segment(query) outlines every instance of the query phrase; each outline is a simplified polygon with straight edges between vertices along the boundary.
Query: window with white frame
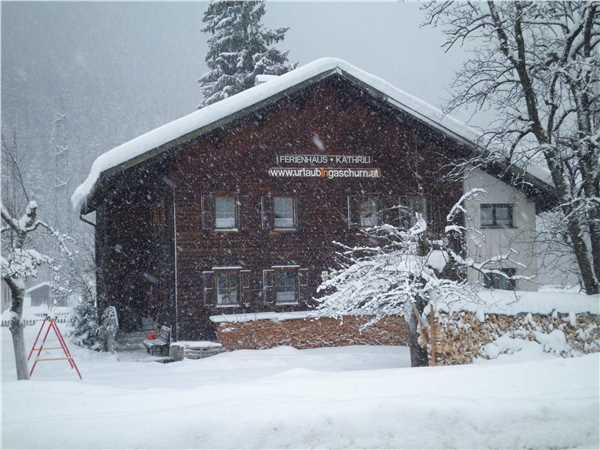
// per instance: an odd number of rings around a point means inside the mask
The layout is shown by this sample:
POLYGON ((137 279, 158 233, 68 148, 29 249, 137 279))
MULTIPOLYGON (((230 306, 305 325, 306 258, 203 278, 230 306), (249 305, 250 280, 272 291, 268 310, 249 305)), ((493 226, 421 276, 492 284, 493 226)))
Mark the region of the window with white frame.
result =
POLYGON ((372 227, 376 226, 381 225, 381 216, 379 210, 379 202, 377 198, 373 197, 369 197, 360 201, 359 209, 360 215, 360 227, 372 227))
POLYGON ((219 195, 215 197, 215 229, 236 229, 236 199, 232 196, 219 195))
POLYGON ((222 306, 231 306, 239 304, 239 271, 232 270, 216 271, 217 283, 217 305, 222 306))
POLYGON ((275 228, 284 229, 292 229, 296 227, 295 201, 293 197, 275 196, 273 199, 274 225, 275 228))
POLYGON ((293 303, 297 303, 297 272, 294 270, 275 270, 275 299, 277 304, 293 303))

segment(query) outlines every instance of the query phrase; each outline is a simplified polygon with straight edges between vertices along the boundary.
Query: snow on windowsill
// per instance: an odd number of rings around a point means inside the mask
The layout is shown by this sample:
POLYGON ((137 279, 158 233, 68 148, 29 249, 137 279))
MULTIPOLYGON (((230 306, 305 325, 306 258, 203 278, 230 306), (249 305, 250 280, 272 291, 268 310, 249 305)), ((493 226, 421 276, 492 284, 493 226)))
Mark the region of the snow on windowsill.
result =
POLYGON ((322 312, 313 310, 307 311, 279 312, 268 312, 250 313, 232 314, 216 315, 210 316, 210 320, 214 323, 226 323, 224 322, 238 323, 249 322, 259 320, 265 320, 280 321, 301 319, 316 318, 325 316, 322 312))
POLYGON ((194 349, 203 348, 213 348, 222 347, 222 344, 216 342, 208 341, 176 341, 172 343, 175 344, 180 345, 186 348, 194 349))
MULTIPOLYGON (((464 302, 456 302, 450 305, 440 305, 440 310, 469 311, 479 314, 496 314, 513 315, 530 313, 535 314, 550 314, 555 311, 562 314, 582 314, 589 313, 600 315, 600 295, 590 296, 565 290, 542 289, 538 291, 509 291, 482 289, 479 292, 480 303, 464 302)), ((261 320, 283 321, 287 320, 310 319, 325 317, 330 317, 326 312, 315 310, 306 311, 278 312, 264 312, 214 315, 209 317, 213 323, 240 323, 261 320)))

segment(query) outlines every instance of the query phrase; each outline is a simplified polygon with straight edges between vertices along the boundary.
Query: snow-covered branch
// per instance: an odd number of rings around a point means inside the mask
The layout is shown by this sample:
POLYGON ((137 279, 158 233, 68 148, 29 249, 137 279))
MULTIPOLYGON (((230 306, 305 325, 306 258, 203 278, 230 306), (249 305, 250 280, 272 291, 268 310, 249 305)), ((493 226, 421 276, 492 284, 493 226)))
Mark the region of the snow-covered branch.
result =
POLYGON ((529 169, 541 165, 548 169, 548 175, 540 177, 550 185, 564 218, 565 226, 587 293, 600 291, 600 206, 592 200, 600 195, 600 148, 598 136, 600 124, 600 55, 597 50, 600 37, 600 4, 595 1, 505 2, 490 0, 486 2, 428 2, 423 6, 427 15, 426 24, 441 27, 446 38, 443 45, 448 50, 457 45, 468 43, 475 48, 456 76, 453 86, 453 96, 448 105, 448 110, 465 107, 490 108, 498 111, 498 119, 490 124, 478 143, 483 148, 469 161, 459 162, 459 172, 469 166, 500 165, 507 168, 529 169))

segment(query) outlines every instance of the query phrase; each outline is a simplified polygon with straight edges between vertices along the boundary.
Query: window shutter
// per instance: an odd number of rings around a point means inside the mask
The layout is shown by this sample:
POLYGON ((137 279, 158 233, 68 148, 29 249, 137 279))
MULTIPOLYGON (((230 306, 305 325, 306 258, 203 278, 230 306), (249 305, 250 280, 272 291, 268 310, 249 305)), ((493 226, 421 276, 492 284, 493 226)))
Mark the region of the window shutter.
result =
POLYGON ((309 299, 309 284, 308 282, 309 272, 307 268, 303 268, 298 270, 298 303, 307 303, 309 299))
POLYGON ((274 303, 275 299, 274 278, 274 270, 270 269, 264 269, 263 272, 263 301, 266 303, 274 303))
POLYGON ((241 303, 251 303, 251 291, 250 287, 251 279, 251 270, 240 270, 240 283, 241 303))
POLYGON ((214 272, 212 271, 203 271, 203 289, 204 305, 212 305, 216 304, 216 290, 214 272))
POLYGON ((214 193, 203 193, 201 197, 201 209, 202 229, 206 231, 214 230, 215 226, 215 208, 214 193))
POLYGON ((293 209, 295 224, 295 229, 299 231, 301 229, 300 216, 300 203, 298 198, 294 197, 293 201, 293 205, 294 211, 293 209))
POLYGON ((241 226, 240 219, 241 215, 242 197, 243 196, 238 193, 236 193, 235 198, 235 227, 239 230, 241 230, 241 226))
POLYGON ((360 209, 359 211, 360 196, 356 194, 347 194, 347 216, 348 228, 354 228, 360 226, 360 209))
POLYGON ((273 229, 274 218, 273 207, 273 201, 272 196, 270 193, 267 195, 263 195, 261 198, 261 225, 263 230, 269 230, 273 229))

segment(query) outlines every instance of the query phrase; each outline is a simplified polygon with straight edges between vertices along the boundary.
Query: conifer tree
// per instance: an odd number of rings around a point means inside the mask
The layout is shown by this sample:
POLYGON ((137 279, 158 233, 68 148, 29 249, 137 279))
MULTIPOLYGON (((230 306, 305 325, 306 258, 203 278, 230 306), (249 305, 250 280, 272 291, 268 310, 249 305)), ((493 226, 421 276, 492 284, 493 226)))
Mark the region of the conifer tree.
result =
POLYGON ((70 319, 71 330, 69 335, 72 342, 76 345, 94 350, 102 350, 101 339, 99 335, 99 327, 96 307, 91 300, 84 300, 74 307, 70 319))
POLYGON ((210 70, 199 79, 203 98, 200 108, 209 105, 254 86, 256 74, 280 75, 293 69, 295 65, 289 63, 287 51, 281 51, 275 48, 274 44, 283 40, 289 28, 266 29, 261 23, 265 10, 264 1, 211 1, 203 18, 204 27, 202 31, 210 34, 208 41, 208 52, 205 60, 210 70))

